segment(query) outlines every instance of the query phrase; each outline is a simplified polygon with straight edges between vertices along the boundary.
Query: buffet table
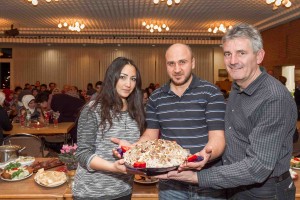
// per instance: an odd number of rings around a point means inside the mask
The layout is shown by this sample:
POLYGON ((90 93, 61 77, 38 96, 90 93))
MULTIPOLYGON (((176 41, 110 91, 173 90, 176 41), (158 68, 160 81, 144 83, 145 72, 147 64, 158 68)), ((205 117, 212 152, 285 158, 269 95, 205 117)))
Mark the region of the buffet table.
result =
MULTIPOLYGON (((72 196, 71 189, 69 188, 67 183, 57 187, 49 188, 38 185, 34 180, 35 173, 30 177, 20 181, 15 181, 11 182, 0 179, 0 199, 23 199, 46 200, 72 200, 72 196)), ((133 193, 132 200, 158 200, 158 190, 156 184, 144 185, 135 183, 133 189, 133 193)), ((36 161, 44 161, 49 160, 52 158, 36 158, 36 161)), ((55 168, 49 170, 55 170, 55 168)))
MULTIPOLYGON (((69 188, 67 183, 57 187, 49 188, 38 185, 34 180, 35 173, 32 176, 26 179, 19 181, 15 181, 11 182, 0 179, 0 199, 23 199, 46 200, 72 200, 72 196, 71 189, 69 188)), ((133 190, 132 200, 158 200, 158 191, 157 184, 148 184, 150 185, 144 184, 134 183, 133 190)), ((296 192, 296 200, 300 200, 300 170, 295 170, 298 174, 299 178, 295 180, 296 192)), ((46 161, 52 158, 36 158, 36 161, 46 161)), ((49 170, 56 170, 54 168, 49 170)))

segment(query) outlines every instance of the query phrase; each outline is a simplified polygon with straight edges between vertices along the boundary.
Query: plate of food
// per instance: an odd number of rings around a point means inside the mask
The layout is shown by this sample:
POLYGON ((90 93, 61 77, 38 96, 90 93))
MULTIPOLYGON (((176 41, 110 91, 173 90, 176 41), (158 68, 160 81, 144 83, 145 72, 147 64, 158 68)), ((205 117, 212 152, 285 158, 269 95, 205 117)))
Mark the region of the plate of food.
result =
POLYGON ((35 158, 30 156, 20 156, 14 161, 21 163, 22 166, 30 166, 35 160, 35 158))
POLYGON ((40 168, 34 177, 35 182, 40 185, 46 187, 56 187, 62 185, 67 181, 67 177, 65 173, 64 172, 54 171, 44 171, 43 167, 41 170, 40 168))
POLYGON ((21 163, 17 162, 11 162, 6 166, 1 174, 0 178, 3 180, 8 181, 18 181, 23 180, 29 177, 33 174, 33 169, 30 167, 26 166, 22 166, 21 163))
POLYGON ((300 170, 300 158, 296 157, 292 157, 291 162, 290 160, 290 164, 291 168, 295 169, 300 170))
POLYGON ((152 176, 169 172, 169 171, 176 170, 178 166, 185 162, 189 156, 189 151, 183 148, 175 142, 161 139, 156 139, 158 140, 147 141, 139 143, 131 148, 126 149, 126 152, 123 153, 123 157, 125 162, 125 166, 129 169, 135 171, 144 173, 148 176, 152 176))
POLYGON ((159 179, 149 176, 138 175, 138 174, 134 176, 134 182, 142 184, 153 184, 158 182, 159 180, 159 179))

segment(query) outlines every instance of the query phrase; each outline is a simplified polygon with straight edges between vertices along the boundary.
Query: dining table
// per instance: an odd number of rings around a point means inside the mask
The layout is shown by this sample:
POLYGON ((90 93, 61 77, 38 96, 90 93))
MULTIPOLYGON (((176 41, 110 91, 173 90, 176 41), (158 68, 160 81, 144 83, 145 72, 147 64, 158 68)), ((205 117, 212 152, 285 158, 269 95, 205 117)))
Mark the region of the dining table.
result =
MULTIPOLYGON (((34 179, 35 173, 33 175, 26 179, 18 181, 7 181, 0 179, 0 199, 12 200, 13 199, 18 200, 22 199, 45 200, 73 200, 71 189, 67 182, 57 187, 45 187, 40 185, 36 183, 34 179)), ((158 187, 157 183, 152 184, 148 184, 134 183, 133 188, 132 200, 158 200, 158 187)), ((296 188, 296 192, 295 199, 300 200, 300 169, 292 169, 298 174, 298 178, 294 180, 296 188)), ((36 158, 36 162, 46 161, 54 158, 36 158)), ((59 167, 56 167, 48 170, 55 170, 59 167)))
MULTIPOLYGON (((33 175, 26 179, 18 181, 7 181, 0 179, 0 200, 6 199, 4 200, 13 199, 18 200, 22 199, 43 200, 73 200, 71 189, 67 182, 57 187, 45 187, 40 185, 36 183, 34 179, 35 173, 33 175)), ((151 184, 146 184, 134 183, 133 188, 132 200, 158 200, 158 190, 157 183, 151 184)), ((35 162, 40 162, 49 160, 54 158, 35 158, 35 162)), ((55 170, 60 167, 56 167, 48 170, 55 170)))
POLYGON ((48 126, 38 126, 24 127, 19 124, 21 123, 15 123, 14 121, 12 130, 8 131, 4 131, 4 135, 9 135, 21 133, 26 133, 41 136, 39 135, 43 135, 45 136, 63 134, 65 143, 67 143, 68 135, 68 134, 75 124, 74 122, 64 122, 58 123, 58 126, 56 127, 55 128, 53 124, 49 124, 48 126))

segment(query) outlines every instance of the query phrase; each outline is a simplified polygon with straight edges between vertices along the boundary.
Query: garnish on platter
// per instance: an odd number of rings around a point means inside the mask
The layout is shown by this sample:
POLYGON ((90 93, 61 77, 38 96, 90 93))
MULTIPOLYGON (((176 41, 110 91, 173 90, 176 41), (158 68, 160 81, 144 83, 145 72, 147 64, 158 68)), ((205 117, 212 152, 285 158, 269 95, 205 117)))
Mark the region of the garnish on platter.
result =
POLYGON ((5 167, 1 175, 1 179, 9 181, 13 181, 22 180, 31 176, 33 172, 33 170, 31 167, 25 166, 21 166, 21 163, 17 162, 11 162, 5 167))
POLYGON ((292 157, 291 161, 290 159, 290 164, 291 168, 296 169, 300 169, 300 158, 296 157, 292 157))

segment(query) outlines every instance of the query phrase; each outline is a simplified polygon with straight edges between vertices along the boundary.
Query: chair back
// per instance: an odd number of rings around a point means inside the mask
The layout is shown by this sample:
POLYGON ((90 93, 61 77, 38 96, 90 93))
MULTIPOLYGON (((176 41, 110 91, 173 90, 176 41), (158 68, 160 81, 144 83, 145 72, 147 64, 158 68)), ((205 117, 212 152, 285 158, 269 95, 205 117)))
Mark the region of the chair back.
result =
POLYGON ((34 135, 25 133, 20 133, 16 134, 13 134, 8 136, 4 138, 3 143, 5 145, 18 145, 22 147, 27 147, 18 154, 21 156, 27 156, 40 157, 44 157, 44 146, 42 140, 38 137, 34 135))

